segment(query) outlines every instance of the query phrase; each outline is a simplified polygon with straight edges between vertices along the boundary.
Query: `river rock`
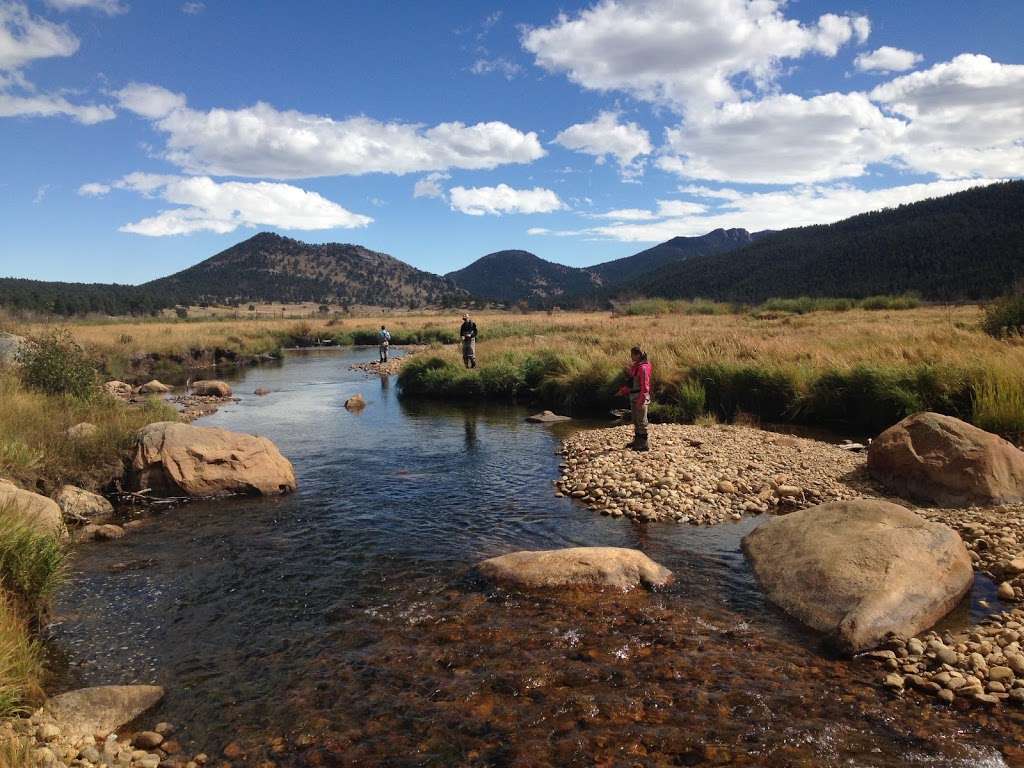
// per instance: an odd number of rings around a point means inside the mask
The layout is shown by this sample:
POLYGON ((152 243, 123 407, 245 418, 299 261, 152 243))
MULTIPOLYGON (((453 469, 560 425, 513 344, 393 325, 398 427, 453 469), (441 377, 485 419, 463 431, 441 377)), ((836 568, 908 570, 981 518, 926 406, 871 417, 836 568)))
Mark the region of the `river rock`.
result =
POLYGON ((503 585, 525 588, 546 588, 563 587, 586 588, 611 588, 627 591, 641 584, 650 587, 662 587, 671 581, 672 573, 638 550, 613 547, 576 547, 563 549, 534 551, 519 551, 486 560, 477 566, 477 570, 484 578, 503 585))
POLYGON ((139 394, 164 394, 171 391, 170 387, 154 379, 142 385, 138 389, 139 394))
POLYGON ((269 439, 210 427, 201 427, 174 422, 158 422, 146 426, 138 432, 131 460, 130 483, 135 490, 150 488, 158 495, 212 496, 233 494, 272 495, 292 492, 297 488, 293 467, 269 439))
POLYGON ((271 389, 264 387, 257 387, 254 391, 254 395, 259 396, 265 396, 271 394, 271 389))
POLYGON ((41 533, 64 539, 67 535, 61 509, 56 502, 44 496, 20 488, 7 480, 0 480, 0 509, 6 515, 15 516, 41 533))
POLYGON ((162 687, 150 685, 110 685, 73 690, 48 699, 41 710, 59 725, 65 737, 72 740, 90 737, 97 733, 111 732, 134 719, 157 704, 165 694, 162 687))
POLYGON ((350 411, 363 409, 366 405, 366 401, 361 394, 357 394, 345 400, 344 407, 350 411))
POLYGON ((81 422, 70 427, 65 431, 65 435, 72 440, 79 440, 91 438, 98 434, 99 428, 94 424, 87 422, 81 422))
POLYGON ((123 400, 128 400, 132 397, 133 389, 131 385, 119 380, 112 380, 105 383, 103 386, 104 391, 112 397, 123 400))
POLYGON ((1024 501, 1024 452, 1002 438, 952 417, 924 411, 906 418, 883 432, 871 445, 868 452, 868 469, 872 475, 898 493, 946 506, 999 505, 1024 501))
POLYGON ((70 485, 65 485, 54 495, 53 499, 61 510, 66 521, 78 521, 103 517, 113 514, 114 510, 110 502, 104 497, 86 490, 70 485))
POLYGON ((909 637, 931 626, 954 608, 973 583, 973 570, 967 550, 957 533, 945 525, 924 520, 901 506, 885 501, 863 499, 826 503, 770 520, 743 538, 743 548, 770 600, 804 623, 828 635, 840 650, 850 653, 874 647, 890 632, 909 637))
POLYGON ((551 423, 557 423, 571 420, 571 417, 556 414, 549 410, 545 410, 539 413, 527 417, 525 421, 532 423, 542 423, 546 424, 551 423))
POLYGON ((0 366, 13 366, 17 364, 19 352, 27 341, 24 337, 9 333, 4 332, 0 332, 0 366))
POLYGON ((192 394, 200 396, 206 396, 224 398, 228 398, 233 396, 233 392, 231 387, 226 382, 218 380, 200 380, 192 383, 191 388, 192 394))

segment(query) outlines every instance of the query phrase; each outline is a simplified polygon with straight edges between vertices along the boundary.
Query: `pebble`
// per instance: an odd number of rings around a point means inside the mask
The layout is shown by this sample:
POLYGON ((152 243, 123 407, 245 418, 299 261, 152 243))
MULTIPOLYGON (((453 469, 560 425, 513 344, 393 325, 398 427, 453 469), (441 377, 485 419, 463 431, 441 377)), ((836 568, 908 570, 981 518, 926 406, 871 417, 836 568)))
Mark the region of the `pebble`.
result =
POLYGON ((576 432, 563 443, 562 475, 555 485, 555 492, 579 500, 601 514, 647 522, 670 521, 700 525, 736 521, 747 515, 791 511, 827 501, 878 495, 865 470, 865 457, 827 443, 735 425, 708 426, 661 424, 650 426, 650 452, 638 453, 623 448, 633 435, 630 426, 576 432))

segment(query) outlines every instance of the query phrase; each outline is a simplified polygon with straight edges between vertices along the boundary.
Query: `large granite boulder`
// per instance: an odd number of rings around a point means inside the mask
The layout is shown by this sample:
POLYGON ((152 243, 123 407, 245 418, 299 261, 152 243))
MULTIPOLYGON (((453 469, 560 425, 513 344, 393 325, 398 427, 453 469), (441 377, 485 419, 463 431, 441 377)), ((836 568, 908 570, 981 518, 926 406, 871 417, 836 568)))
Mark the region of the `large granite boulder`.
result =
POLYGON ((890 632, 911 636, 927 629, 952 610, 971 587, 974 575, 968 551, 955 531, 942 524, 929 522, 897 504, 878 500, 863 499, 827 503, 774 518, 744 537, 743 548, 770 600, 813 629, 826 633, 841 651, 851 653, 874 647, 890 632))
POLYGON ((1006 504, 1024 501, 1024 452, 1002 438, 952 417, 924 411, 906 418, 883 432, 871 445, 868 452, 868 468, 871 475, 899 494, 946 506, 1006 504))
POLYGON ((232 388, 226 382, 218 380, 202 380, 191 383, 191 391, 193 395, 223 398, 229 398, 233 396, 232 388))
POLYGON ((65 738, 71 740, 89 738, 98 733, 109 733, 132 721, 154 706, 163 698, 164 688, 152 685, 109 685, 74 690, 47 699, 41 710, 42 719, 51 719, 58 724, 65 738))
POLYGON ((66 521, 81 521, 105 517, 113 514, 114 510, 110 502, 102 496, 72 485, 65 485, 54 495, 53 499, 60 508, 66 521))
POLYGON ((0 367, 5 366, 14 366, 18 361, 18 355, 21 349, 27 340, 24 337, 9 333, 4 332, 0 332, 0 367))
POLYGON ((39 494, 22 489, 7 480, 0 480, 0 514, 13 516, 41 533, 65 539, 67 532, 60 507, 52 500, 39 494))
POLYGON ((148 425, 139 431, 132 453, 130 481, 134 489, 151 488, 156 495, 215 496, 232 494, 271 495, 293 492, 297 487, 293 467, 269 439, 210 427, 201 427, 174 422, 159 422, 148 425))
POLYGON ((575 547, 566 549, 515 552, 483 561, 477 567, 478 573, 486 579, 501 585, 522 588, 556 588, 565 587, 589 589, 611 588, 625 592, 638 586, 661 587, 671 582, 672 573, 638 550, 613 547, 575 547))

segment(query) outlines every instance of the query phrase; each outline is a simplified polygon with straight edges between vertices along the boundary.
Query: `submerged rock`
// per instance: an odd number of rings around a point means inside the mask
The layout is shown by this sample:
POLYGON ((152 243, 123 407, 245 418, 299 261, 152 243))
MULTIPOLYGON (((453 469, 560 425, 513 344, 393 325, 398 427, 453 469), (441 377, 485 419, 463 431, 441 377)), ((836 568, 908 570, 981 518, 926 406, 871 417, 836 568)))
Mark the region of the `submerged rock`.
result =
POLYGON ((344 407, 351 411, 356 410, 360 410, 366 407, 366 402, 361 394, 357 394, 345 400, 344 407))
POLYGON ((60 508, 65 519, 71 521, 78 521, 103 517, 113 514, 114 510, 110 502, 102 496, 72 485, 65 485, 54 495, 53 499, 60 508))
POLYGON ((567 421, 572 421, 571 417, 556 414, 549 410, 546 410, 540 413, 532 415, 526 418, 526 421, 532 423, 557 423, 567 421))
POLYGON ((67 534, 61 509, 56 502, 44 496, 20 488, 7 480, 0 480, 0 511, 6 516, 13 516, 41 533, 59 538, 65 538, 67 534))
POLYGON ((164 696, 163 688, 151 685, 110 685, 73 690, 48 699, 42 708, 42 712, 53 719, 67 738, 90 738, 97 733, 111 732, 134 719, 157 704, 164 696))
POLYGON ((170 387, 154 379, 142 385, 138 389, 139 394, 164 394, 171 391, 170 387))
POLYGON ((904 508, 886 501, 862 500, 826 503, 770 520, 743 538, 743 548, 770 600, 807 625, 830 636, 840 650, 855 652, 876 646, 889 632, 908 637, 928 628, 954 608, 974 583, 971 560, 961 539, 949 526, 927 521, 904 508))
POLYGON ((627 591, 641 585, 649 587, 662 587, 671 581, 672 573, 638 550, 613 547, 575 547, 566 549, 515 552, 483 561, 477 567, 478 573, 488 580, 507 586, 530 588, 572 587, 579 588, 611 588, 627 591))
POLYGON ((218 380, 201 380, 192 383, 191 388, 192 394, 199 396, 206 396, 224 398, 228 398, 233 396, 232 388, 226 382, 218 380))
POLYGON ((906 418, 883 432, 871 445, 868 452, 868 469, 871 474, 898 493, 948 506, 965 506, 973 504, 1006 504, 1024 501, 1024 452, 1002 438, 952 417, 924 411, 906 418))
POLYGON ((112 380, 105 383, 103 387, 107 394, 118 399, 129 400, 133 394, 133 389, 131 385, 119 380, 112 380))
POLYGON ((259 396, 265 396, 270 394, 271 390, 265 387, 257 387, 254 391, 254 395, 259 396))
POLYGON ((140 430, 132 453, 130 479, 133 489, 151 488, 156 495, 210 496, 236 494, 259 495, 274 495, 292 492, 297 488, 293 467, 269 439, 210 427, 200 427, 174 422, 157 422, 140 430))

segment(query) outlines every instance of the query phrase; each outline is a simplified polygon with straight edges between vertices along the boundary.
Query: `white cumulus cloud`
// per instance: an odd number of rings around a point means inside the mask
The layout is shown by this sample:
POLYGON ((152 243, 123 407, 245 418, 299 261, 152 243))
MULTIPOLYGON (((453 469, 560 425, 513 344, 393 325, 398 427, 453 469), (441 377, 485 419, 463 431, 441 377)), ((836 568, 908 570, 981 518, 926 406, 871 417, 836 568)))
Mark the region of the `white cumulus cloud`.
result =
POLYGON ((503 122, 482 122, 471 125, 452 121, 428 127, 413 123, 383 122, 365 116, 340 120, 293 111, 282 111, 262 102, 240 110, 216 109, 201 111, 181 105, 154 119, 157 105, 168 107, 167 90, 144 84, 132 84, 133 93, 164 93, 164 100, 149 98, 122 105, 154 121, 155 128, 167 135, 166 158, 189 173, 283 179, 374 173, 400 174, 458 169, 491 169, 508 163, 528 163, 545 155, 535 132, 521 132, 503 122))
POLYGON ((457 186, 449 190, 450 205, 452 209, 469 215, 480 216, 487 214, 498 215, 509 213, 529 214, 536 213, 546 213, 561 210, 566 207, 554 191, 539 187, 531 189, 515 189, 503 183, 496 186, 468 188, 457 186))
POLYGON ((304 230, 365 227, 373 221, 371 217, 351 212, 318 194, 289 184, 269 182, 218 182, 206 176, 175 176, 135 173, 108 184, 94 182, 80 186, 79 194, 101 197, 113 188, 133 191, 148 197, 155 197, 179 207, 166 209, 153 216, 120 227, 119 231, 155 237, 209 231, 224 234, 241 227, 265 226, 304 230))
POLYGON ((0 89, 0 117, 37 117, 66 116, 86 125, 91 125, 115 118, 115 111, 106 105, 89 105, 73 104, 61 95, 30 92, 18 94, 0 89))
POLYGON ((574 82, 593 91, 621 90, 643 99, 677 106, 703 106, 739 98, 736 82, 743 77, 762 89, 773 84, 783 61, 814 53, 830 57, 853 38, 862 43, 870 32, 870 22, 863 16, 826 14, 808 25, 784 16, 784 0, 603 0, 573 16, 561 14, 548 26, 526 30, 521 44, 535 56, 536 63, 549 71, 564 73, 574 82))
POLYGON ((174 110, 184 108, 187 100, 183 94, 173 92, 163 87, 150 84, 132 82, 114 94, 118 100, 120 107, 147 118, 152 119, 159 119, 165 117, 174 110))
POLYGON ((79 49, 79 39, 64 26, 33 15, 22 2, 0 2, 0 70, 15 70, 39 59, 71 56, 79 49))
POLYGON ((660 168, 691 178, 750 183, 808 183, 863 175, 869 163, 882 161, 894 153, 894 145, 907 127, 902 121, 885 115, 862 93, 828 93, 808 99, 792 94, 784 94, 755 101, 725 104, 719 108, 689 115, 682 127, 666 130, 665 154, 657 160, 660 168))
POLYGON ((101 12, 111 16, 127 12, 129 7, 119 0, 45 0, 46 4, 57 11, 71 11, 83 9, 89 9, 101 12))
POLYGON ((605 225, 563 232, 552 231, 545 234, 563 234, 631 242, 661 242, 677 236, 698 236, 718 228, 745 228, 751 231, 830 223, 864 212, 951 194, 968 188, 992 183, 999 179, 973 179, 969 180, 946 180, 867 190, 843 184, 798 186, 770 192, 747 192, 729 188, 715 189, 692 185, 680 188, 681 193, 701 199, 700 203, 683 200, 659 200, 649 220, 617 220, 605 225))
POLYGON ((642 173, 642 161, 638 162, 637 159, 652 152, 653 149, 648 132, 634 122, 620 122, 618 113, 604 110, 594 121, 571 125, 556 136, 555 142, 569 149, 594 156, 598 163, 603 163, 606 157, 614 157, 618 162, 622 175, 626 178, 632 178, 642 173))
POLYGON ((910 123, 901 143, 901 156, 906 165, 916 171, 934 173, 944 177, 985 176, 1024 176, 1024 65, 997 63, 985 55, 962 54, 949 61, 936 64, 928 69, 901 76, 872 90, 870 97, 910 123))
POLYGON ((880 72, 885 73, 906 71, 915 67, 925 58, 921 54, 908 50, 887 46, 883 46, 871 52, 858 55, 854 62, 856 68, 861 71, 870 72, 880 72))
POLYGON ((416 181, 414 185, 413 198, 445 198, 445 192, 441 183, 450 178, 449 174, 438 172, 434 172, 416 181))

